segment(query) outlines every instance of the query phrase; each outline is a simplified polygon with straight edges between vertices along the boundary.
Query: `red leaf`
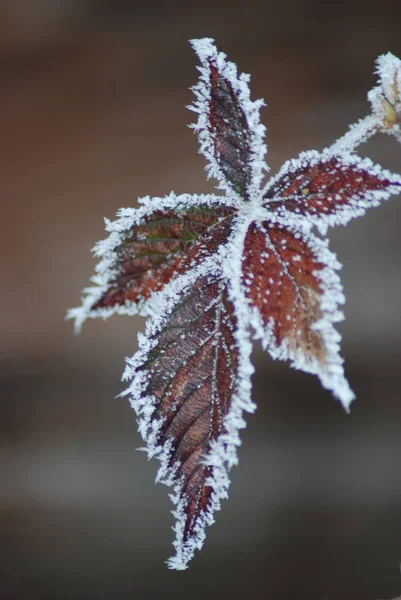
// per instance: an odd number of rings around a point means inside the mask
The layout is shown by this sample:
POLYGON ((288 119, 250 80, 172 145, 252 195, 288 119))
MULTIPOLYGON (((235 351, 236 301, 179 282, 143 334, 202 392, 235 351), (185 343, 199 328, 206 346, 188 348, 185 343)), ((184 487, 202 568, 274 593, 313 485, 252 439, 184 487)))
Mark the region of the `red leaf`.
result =
POLYGON ((135 408, 144 415, 141 429, 145 440, 152 449, 152 456, 159 450, 162 463, 159 479, 169 484, 174 483, 178 505, 176 513, 178 520, 176 548, 177 556, 171 560, 171 566, 184 568, 203 538, 205 525, 211 522, 211 514, 218 506, 222 494, 214 489, 212 482, 216 475, 216 465, 205 460, 214 444, 225 431, 224 420, 229 410, 236 385, 239 351, 234 336, 236 325, 232 304, 227 297, 226 285, 219 281, 203 277, 193 284, 174 308, 161 327, 151 338, 151 350, 143 353, 143 362, 135 371, 141 393, 135 392, 135 408))
POLYGON ((189 207, 185 211, 159 210, 146 217, 140 225, 135 225, 126 232, 124 242, 114 249, 115 259, 112 270, 113 275, 100 299, 93 305, 92 310, 124 304, 128 301, 135 303, 149 298, 154 291, 160 291, 175 275, 182 274, 218 249, 221 244, 225 242, 230 231, 231 221, 228 217, 233 213, 232 209, 223 206, 209 207, 189 207))
POLYGON ((234 91, 231 82, 221 75, 214 61, 210 61, 210 81, 211 97, 209 103, 209 125, 213 140, 215 158, 224 175, 238 194, 245 196, 251 179, 251 138, 247 121, 239 101, 238 94, 234 91))
POLYGON ((320 292, 320 282, 314 273, 324 267, 316 258, 306 244, 300 239, 295 239, 294 234, 282 227, 270 228, 268 223, 263 223, 261 227, 254 222, 246 235, 243 265, 243 274, 245 282, 248 278, 252 283, 246 286, 247 294, 253 306, 257 307, 266 328, 272 319, 274 342, 278 347, 286 340, 293 352, 300 347, 305 354, 315 356, 320 363, 324 361, 324 346, 318 333, 311 330, 310 326, 320 318, 319 300, 320 292))
POLYGON ((329 156, 312 151, 303 154, 297 159, 286 162, 277 177, 273 180, 263 198, 269 201, 266 207, 273 211, 285 210, 299 215, 308 216, 315 225, 321 222, 330 225, 347 223, 350 219, 364 213, 366 208, 378 205, 380 201, 387 198, 392 193, 400 193, 401 183, 399 176, 389 173, 368 159, 361 159, 355 155, 329 156))
POLYGON ((342 315, 337 306, 343 302, 342 290, 335 271, 338 267, 334 257, 323 243, 313 236, 309 236, 266 222, 259 224, 255 222, 250 227, 245 238, 243 264, 243 280, 246 295, 250 304, 256 311, 261 324, 259 336, 274 358, 291 359, 295 367, 317 374, 325 387, 330 388, 347 408, 354 396, 344 378, 338 343, 339 337, 331 324, 341 319, 342 315))
POLYGON ((199 135, 201 149, 210 163, 207 168, 211 175, 215 176, 228 191, 234 190, 241 198, 249 198, 252 188, 258 193, 262 170, 266 168, 263 159, 266 150, 263 141, 265 128, 259 123, 259 111, 264 101, 251 102, 248 88, 249 76, 243 74, 238 76, 236 66, 226 60, 225 55, 217 51, 211 40, 193 40, 193 45, 202 63, 200 82, 193 88, 197 101, 192 109, 200 115, 195 128, 199 135))

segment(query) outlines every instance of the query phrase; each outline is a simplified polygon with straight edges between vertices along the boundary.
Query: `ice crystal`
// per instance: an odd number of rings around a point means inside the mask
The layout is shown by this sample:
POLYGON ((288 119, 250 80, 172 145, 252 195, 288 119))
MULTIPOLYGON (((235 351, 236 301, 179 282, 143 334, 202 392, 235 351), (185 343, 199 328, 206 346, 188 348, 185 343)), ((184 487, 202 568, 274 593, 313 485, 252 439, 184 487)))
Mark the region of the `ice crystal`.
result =
POLYGON ((251 397, 250 330, 274 359, 289 360, 293 367, 318 376, 323 386, 330 390, 348 412, 354 396, 345 377, 335 323, 341 320, 344 297, 338 273, 340 265, 327 243, 312 231, 313 227, 324 236, 329 226, 346 223, 401 190, 401 178, 354 154, 357 146, 379 130, 399 135, 401 75, 400 61, 391 55, 378 58, 379 86, 369 93, 373 113, 350 128, 349 132, 324 151, 308 151, 285 163, 277 175, 264 185, 265 163, 264 126, 260 124, 259 113, 264 101, 251 101, 248 75, 238 75, 236 66, 217 50, 211 38, 191 41, 201 63, 199 83, 194 87, 195 103, 191 108, 198 116, 194 128, 207 163, 208 175, 216 178, 223 195, 171 194, 164 198, 142 198, 138 209, 121 209, 115 222, 105 222, 110 235, 93 250, 100 259, 91 287, 85 290, 81 306, 68 312, 79 330, 86 318, 138 313, 149 317, 144 334, 139 334, 139 349, 127 363, 123 378, 129 383, 126 392, 138 417, 138 425, 149 456, 161 460, 157 480, 173 486, 176 555, 167 562, 170 567, 183 570, 204 541, 206 525, 211 524, 223 498, 227 496, 230 468, 237 463, 238 431, 245 426, 243 413, 255 410, 251 397))

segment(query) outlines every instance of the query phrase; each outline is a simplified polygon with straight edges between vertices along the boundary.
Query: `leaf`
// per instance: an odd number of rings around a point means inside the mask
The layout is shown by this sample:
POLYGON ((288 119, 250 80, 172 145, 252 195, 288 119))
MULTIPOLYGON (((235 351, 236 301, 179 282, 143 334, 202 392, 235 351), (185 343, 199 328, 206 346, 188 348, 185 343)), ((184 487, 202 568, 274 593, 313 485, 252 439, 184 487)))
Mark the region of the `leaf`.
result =
POLYGON ((232 62, 227 62, 224 54, 218 52, 210 39, 193 40, 192 44, 201 61, 201 75, 199 83, 193 88, 196 96, 196 102, 190 109, 200 114, 194 129, 198 132, 201 150, 210 163, 207 168, 210 174, 218 179, 222 187, 228 191, 234 190, 240 197, 249 199, 253 189, 258 190, 264 166, 263 158, 266 151, 263 141, 265 129, 259 122, 259 111, 264 101, 251 102, 249 91, 249 76, 244 74, 238 76, 236 67, 232 62))
POLYGON ((282 214, 284 219, 300 226, 315 225, 325 232, 328 226, 348 223, 350 219, 363 215, 368 208, 379 205, 382 200, 388 199, 391 194, 398 194, 401 189, 401 177, 383 169, 367 158, 362 159, 355 155, 332 156, 328 153, 320 153, 309 150, 298 157, 285 163, 278 174, 269 184, 264 196, 268 209, 282 214), (308 217, 306 224, 301 224, 300 216, 308 217), (297 216, 296 222, 291 212, 297 216))
POLYGON ((106 318, 115 312, 127 312, 131 314, 137 311, 136 305, 142 306, 151 296, 153 292, 160 291, 173 278, 184 273, 212 254, 227 240, 232 224, 230 217, 233 213, 233 209, 220 203, 208 204, 195 203, 191 206, 180 205, 180 198, 170 197, 162 208, 150 212, 139 209, 132 209, 122 213, 122 217, 113 224, 108 224, 112 234, 109 239, 95 247, 95 252, 104 259, 97 266, 97 275, 93 280, 99 286, 86 289, 87 296, 82 309, 71 310, 69 315, 77 319, 77 328, 87 318, 101 317, 106 318), (172 199, 176 206, 170 206, 172 199))
POLYGON ((268 222, 255 223, 249 227, 245 240, 243 262, 243 281, 247 298, 251 307, 255 309, 254 326, 258 336, 273 358, 284 360, 290 359, 295 367, 318 375, 324 387, 333 391, 347 409, 354 397, 344 376, 338 343, 340 338, 331 324, 344 318, 337 307, 344 302, 341 284, 336 273, 340 266, 335 257, 319 239, 310 234, 306 235, 268 222))
POLYGON ((113 280, 109 282, 109 287, 92 309, 130 302, 138 302, 151 296, 152 292, 161 290, 173 276, 181 274, 215 251, 228 238, 231 222, 228 218, 233 212, 226 207, 200 207, 194 206, 182 211, 169 210, 157 211, 129 229, 120 245, 115 248, 116 262, 115 266, 116 274, 113 280))
POLYGON ((213 449, 227 433, 226 421, 236 394, 240 349, 234 336, 237 326, 233 306, 228 297, 226 283, 203 276, 186 290, 179 302, 153 331, 132 361, 128 376, 134 375, 130 391, 133 399, 132 404, 139 416, 140 431, 147 444, 149 454, 158 456, 162 463, 157 480, 174 485, 177 523, 176 532, 176 556, 168 561, 171 568, 185 568, 195 549, 203 544, 205 526, 213 522, 212 513, 219 508, 221 498, 226 497, 228 488, 227 461, 218 459, 221 455, 213 449))

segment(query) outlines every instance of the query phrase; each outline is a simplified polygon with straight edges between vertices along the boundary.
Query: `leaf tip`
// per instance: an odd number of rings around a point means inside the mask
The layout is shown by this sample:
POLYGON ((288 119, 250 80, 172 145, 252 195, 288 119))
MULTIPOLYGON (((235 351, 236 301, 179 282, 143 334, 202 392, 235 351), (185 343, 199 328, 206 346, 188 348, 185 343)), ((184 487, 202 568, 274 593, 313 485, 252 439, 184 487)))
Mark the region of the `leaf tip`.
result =
POLYGON ((74 308, 68 309, 67 314, 66 312, 65 320, 74 320, 74 332, 76 335, 80 333, 82 328, 82 326, 86 318, 82 313, 82 308, 80 307, 76 307, 74 308))
POLYGON ((350 414, 351 412, 351 405, 355 399, 355 395, 350 389, 350 394, 346 397, 340 400, 346 414, 350 414))
POLYGON ((334 396, 338 399, 346 413, 350 415, 351 409, 351 405, 356 398, 355 394, 350 387, 346 379, 343 376, 339 378, 334 377, 333 385, 329 386, 324 385, 325 382, 322 382, 325 387, 333 392, 334 396))
POLYGON ((168 559, 166 562, 167 567, 171 570, 174 570, 183 571, 188 569, 188 564, 187 562, 182 560, 178 555, 177 555, 168 559))

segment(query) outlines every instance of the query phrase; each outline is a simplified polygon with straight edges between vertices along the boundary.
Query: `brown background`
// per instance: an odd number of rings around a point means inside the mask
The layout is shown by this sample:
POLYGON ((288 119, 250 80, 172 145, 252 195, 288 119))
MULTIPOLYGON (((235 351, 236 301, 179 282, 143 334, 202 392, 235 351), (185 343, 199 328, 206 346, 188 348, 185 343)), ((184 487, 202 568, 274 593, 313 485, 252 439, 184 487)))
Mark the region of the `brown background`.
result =
MULTIPOLYGON (((213 182, 206 182, 193 133, 185 126, 193 118, 184 107, 192 101, 188 88, 196 82, 195 59, 186 40, 193 37, 212 36, 243 71, 252 73, 253 98, 263 96, 269 104, 262 116, 268 127, 269 161, 273 171, 301 150, 329 144, 368 110, 364 94, 374 84, 373 65, 376 55, 389 50, 401 56, 401 6, 399 1, 324 3, 317 0, 165 2, 65 0, 2 0, 0 7, 0 142, 1 241, 0 350, 2 463, 6 477, 1 487, 1 599, 98 600, 120 598, 248 598, 357 600, 394 597, 401 592, 401 526, 401 310, 401 205, 398 197, 351 225, 331 232, 332 247, 345 264, 342 274, 347 296, 347 321, 341 325, 348 377, 359 398, 348 417, 314 379, 273 362, 256 348, 255 355, 254 397, 260 407, 243 434, 239 468, 234 470, 230 497, 209 533, 206 545, 186 573, 168 572, 163 562, 171 553, 172 521, 166 487, 153 485, 157 465, 133 450, 141 444, 133 413, 125 400, 117 399, 124 357, 135 351, 137 330, 144 325, 140 318, 115 317, 107 322, 88 322, 79 338, 73 336, 71 323, 63 321, 66 308, 79 304, 79 296, 95 266, 89 250, 103 235, 102 216, 112 218, 118 207, 135 205, 138 196, 213 190, 213 182)), ((401 147, 383 135, 362 150, 389 168, 401 171, 401 147)))

